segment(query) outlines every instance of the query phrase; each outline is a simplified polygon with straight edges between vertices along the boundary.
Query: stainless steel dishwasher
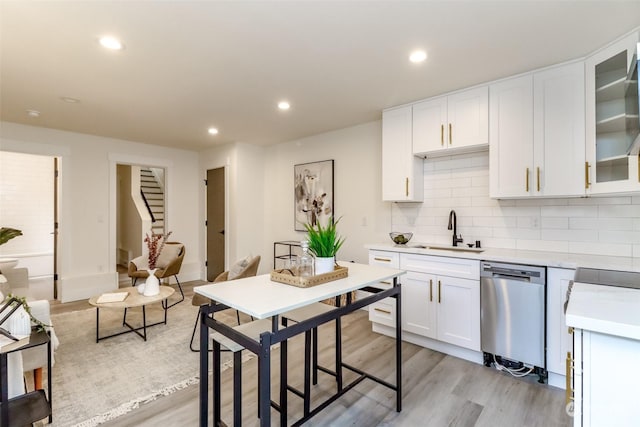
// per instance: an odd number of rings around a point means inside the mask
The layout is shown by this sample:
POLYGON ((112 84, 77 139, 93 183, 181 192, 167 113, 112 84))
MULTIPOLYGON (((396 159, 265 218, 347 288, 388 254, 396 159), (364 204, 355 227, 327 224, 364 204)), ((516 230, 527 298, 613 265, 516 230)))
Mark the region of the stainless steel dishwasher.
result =
POLYGON ((531 371, 540 375, 540 383, 546 378, 545 337, 545 317, 546 271, 545 267, 489 262, 482 262, 480 278, 481 314, 481 346, 487 367, 494 362, 498 365, 516 369, 529 365, 531 371))

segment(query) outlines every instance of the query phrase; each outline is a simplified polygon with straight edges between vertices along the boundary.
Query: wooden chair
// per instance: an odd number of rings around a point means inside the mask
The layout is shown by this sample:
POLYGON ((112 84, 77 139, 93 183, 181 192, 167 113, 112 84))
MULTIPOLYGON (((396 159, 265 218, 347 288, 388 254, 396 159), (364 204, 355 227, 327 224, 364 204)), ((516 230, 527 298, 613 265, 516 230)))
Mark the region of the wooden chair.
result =
MULTIPOLYGON (((229 270, 223 272, 216 277, 213 282, 214 283, 229 281, 229 274, 231 270, 234 270, 232 274, 233 280, 249 277, 256 276, 261 257, 257 256, 247 261, 247 265, 236 271, 237 263, 229 270)), ((212 303, 212 300, 194 292, 192 300, 192 305, 197 306, 208 305, 212 303)), ((194 352, 198 352, 199 349, 194 348, 194 340, 198 324, 199 317, 197 315, 190 343, 190 349, 194 352)), ((238 325, 240 325, 240 320, 239 313, 236 309, 236 314, 238 325)))
MULTIPOLYGON (((174 276, 182 298, 167 307, 171 307, 185 300, 184 293, 180 283, 178 277, 185 254, 186 250, 184 244, 177 242, 166 242, 165 246, 158 259, 158 267, 155 272, 155 276, 160 280, 174 276)), ((137 279, 146 279, 149 275, 146 268, 141 267, 139 270, 137 263, 142 265, 143 258, 142 256, 130 261, 128 268, 128 274, 132 281, 132 285, 135 286, 137 279)))

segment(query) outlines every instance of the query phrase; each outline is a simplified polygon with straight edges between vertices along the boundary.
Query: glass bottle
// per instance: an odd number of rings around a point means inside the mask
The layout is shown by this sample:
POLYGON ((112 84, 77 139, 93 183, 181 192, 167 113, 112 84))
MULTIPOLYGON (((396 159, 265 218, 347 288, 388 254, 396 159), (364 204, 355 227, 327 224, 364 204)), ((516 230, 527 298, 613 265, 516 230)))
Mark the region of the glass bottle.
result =
POLYGON ((298 260, 298 276, 303 277, 309 277, 314 275, 314 258, 309 251, 309 244, 306 240, 301 242, 302 253, 298 260))

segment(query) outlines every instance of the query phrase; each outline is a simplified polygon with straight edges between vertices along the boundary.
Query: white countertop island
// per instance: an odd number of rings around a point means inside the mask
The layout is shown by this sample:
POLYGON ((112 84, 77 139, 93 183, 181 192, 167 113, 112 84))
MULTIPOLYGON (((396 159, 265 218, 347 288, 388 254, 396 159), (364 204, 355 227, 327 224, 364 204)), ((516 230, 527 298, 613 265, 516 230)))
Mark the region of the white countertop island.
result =
POLYGON ((566 315, 567 325, 575 328, 637 340, 640 340, 640 290, 627 288, 580 283, 575 283, 572 289, 566 315))

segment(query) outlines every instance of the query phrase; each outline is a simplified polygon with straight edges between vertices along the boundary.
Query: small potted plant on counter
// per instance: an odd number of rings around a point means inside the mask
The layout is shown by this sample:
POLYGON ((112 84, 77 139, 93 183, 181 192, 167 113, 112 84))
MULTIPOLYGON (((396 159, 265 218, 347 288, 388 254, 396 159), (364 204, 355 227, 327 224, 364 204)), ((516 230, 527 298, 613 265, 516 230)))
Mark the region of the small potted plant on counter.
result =
POLYGON ((334 221, 333 217, 330 217, 325 228, 319 221, 314 225, 304 224, 308 234, 309 249, 315 257, 315 274, 321 274, 330 272, 334 270, 336 254, 344 242, 345 238, 338 235, 336 227, 340 219, 334 221))

